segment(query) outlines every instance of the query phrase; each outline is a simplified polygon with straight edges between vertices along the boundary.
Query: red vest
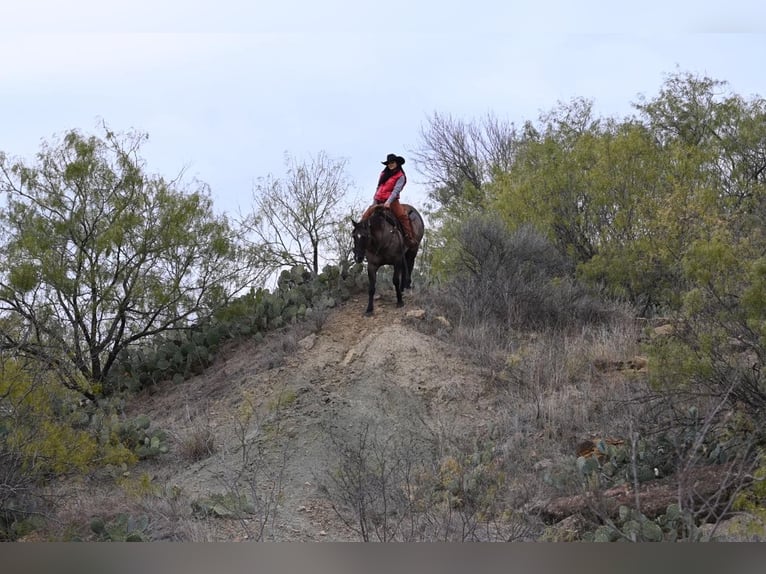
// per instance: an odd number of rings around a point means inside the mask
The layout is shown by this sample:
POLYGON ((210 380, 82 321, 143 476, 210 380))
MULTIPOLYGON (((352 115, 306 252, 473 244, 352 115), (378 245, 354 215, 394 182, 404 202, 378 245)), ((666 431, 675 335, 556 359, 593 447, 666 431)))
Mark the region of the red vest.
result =
POLYGON ((374 196, 374 200, 379 201, 386 201, 390 196, 398 180, 406 174, 401 170, 399 170, 378 187, 374 196))

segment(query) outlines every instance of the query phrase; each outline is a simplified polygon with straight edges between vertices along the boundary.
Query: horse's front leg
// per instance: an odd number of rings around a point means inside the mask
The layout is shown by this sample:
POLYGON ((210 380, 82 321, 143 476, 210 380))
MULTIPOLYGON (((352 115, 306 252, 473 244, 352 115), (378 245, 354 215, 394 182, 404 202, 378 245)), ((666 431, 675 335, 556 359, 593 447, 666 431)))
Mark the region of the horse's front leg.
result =
POLYGON ((376 275, 378 266, 370 264, 368 260, 368 305, 365 313, 370 316, 373 312, 373 301, 376 288, 376 275))

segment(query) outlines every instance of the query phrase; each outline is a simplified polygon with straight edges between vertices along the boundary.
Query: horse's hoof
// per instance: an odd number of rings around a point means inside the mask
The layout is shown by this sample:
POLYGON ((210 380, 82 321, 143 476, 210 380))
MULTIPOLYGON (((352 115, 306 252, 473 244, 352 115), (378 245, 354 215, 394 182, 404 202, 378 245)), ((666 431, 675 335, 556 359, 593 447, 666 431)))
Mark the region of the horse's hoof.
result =
POLYGON ((366 316, 372 316, 373 314, 373 310, 366 310, 364 314, 366 316))
POLYGON ((404 305, 404 303, 402 302, 397 302, 397 307, 403 307, 404 305))

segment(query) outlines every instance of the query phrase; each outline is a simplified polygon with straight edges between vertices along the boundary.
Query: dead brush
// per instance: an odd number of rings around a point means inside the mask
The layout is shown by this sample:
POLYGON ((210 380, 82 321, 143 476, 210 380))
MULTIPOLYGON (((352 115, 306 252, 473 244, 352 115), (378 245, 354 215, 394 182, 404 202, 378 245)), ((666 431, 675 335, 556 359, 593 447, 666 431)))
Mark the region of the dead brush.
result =
POLYGON ((205 411, 201 412, 192 408, 189 404, 185 404, 184 413, 185 428, 173 434, 178 447, 178 454, 185 462, 198 462, 216 453, 216 439, 210 413, 205 411))
POLYGON ((216 453, 215 436, 211 428, 207 426, 202 426, 190 429, 179 438, 179 453, 182 458, 189 462, 197 462, 205 459, 216 453))

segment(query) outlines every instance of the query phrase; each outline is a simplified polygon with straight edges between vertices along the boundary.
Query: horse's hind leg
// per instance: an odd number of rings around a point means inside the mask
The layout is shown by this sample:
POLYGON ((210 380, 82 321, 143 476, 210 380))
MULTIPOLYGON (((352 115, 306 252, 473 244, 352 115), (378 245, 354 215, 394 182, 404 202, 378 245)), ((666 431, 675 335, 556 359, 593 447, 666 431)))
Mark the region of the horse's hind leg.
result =
POLYGON ((408 250, 405 256, 405 264, 407 269, 407 273, 406 278, 403 285, 403 289, 411 288, 412 284, 412 273, 414 269, 414 264, 415 258, 417 254, 417 248, 412 250, 408 250))
POLYGON ((397 307, 401 307, 404 305, 403 300, 403 287, 404 279, 403 275, 406 273, 406 269, 402 269, 398 264, 394 269, 393 278, 393 283, 396 291, 397 303, 397 307))
POLYGON ((365 313, 370 316, 373 312, 373 302, 374 296, 376 289, 376 280, 377 266, 372 266, 368 261, 368 305, 365 313))

